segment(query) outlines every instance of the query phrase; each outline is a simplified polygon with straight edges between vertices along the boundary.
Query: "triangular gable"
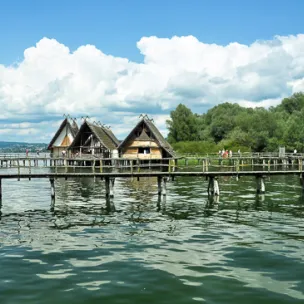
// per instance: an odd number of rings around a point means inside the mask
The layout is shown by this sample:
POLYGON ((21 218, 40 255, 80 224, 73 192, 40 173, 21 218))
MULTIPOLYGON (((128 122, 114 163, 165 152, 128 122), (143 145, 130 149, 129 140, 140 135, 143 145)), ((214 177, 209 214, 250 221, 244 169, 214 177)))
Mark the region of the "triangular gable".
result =
MULTIPOLYGON (((103 126, 97 125, 91 123, 85 120, 81 126, 76 136, 71 144, 69 148, 74 148, 80 139, 81 135, 87 127, 93 135, 98 139, 102 146, 103 146, 108 150, 112 150, 117 148, 117 145, 109 134, 108 129, 107 132, 103 126)), ((115 138, 116 138, 112 132, 111 132, 115 138)))
POLYGON ((155 139, 150 138, 144 129, 144 127, 140 135, 136 138, 135 139, 135 140, 140 141, 150 141, 155 139))
POLYGON ((138 127, 143 123, 145 127, 149 130, 155 139, 154 141, 158 143, 158 145, 168 152, 171 156, 174 156, 174 152, 172 147, 170 145, 164 138, 154 124, 149 119, 143 118, 136 124, 136 125, 129 134, 120 144, 118 148, 121 149, 125 146, 132 137, 137 140, 138 137, 139 139, 142 135, 144 137, 146 136, 150 139, 147 140, 154 140, 145 133, 146 135, 142 134, 143 132, 139 136, 135 136, 134 134, 138 127))
POLYGON ((67 147, 68 146, 71 144, 70 137, 69 139, 68 135, 66 135, 63 140, 61 144, 61 146, 67 147))
MULTIPOLYGON (((72 137, 74 138, 76 135, 78 127, 75 121, 73 121, 73 128, 71 125, 68 119, 69 118, 65 118, 58 129, 48 146, 48 150, 51 150, 58 137, 59 137, 63 129, 66 127, 70 130, 71 130, 72 137)), ((64 146, 68 146, 70 143, 71 142, 69 138, 69 144, 64 146)), ((61 145, 63 145, 62 143, 61 145)))

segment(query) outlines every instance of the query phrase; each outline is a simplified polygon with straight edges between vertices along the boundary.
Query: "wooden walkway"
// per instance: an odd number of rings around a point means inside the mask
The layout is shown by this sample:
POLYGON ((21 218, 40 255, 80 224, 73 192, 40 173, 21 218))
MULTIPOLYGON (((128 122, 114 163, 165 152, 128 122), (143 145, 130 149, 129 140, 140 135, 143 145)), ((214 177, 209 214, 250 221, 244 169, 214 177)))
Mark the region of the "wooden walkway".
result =
POLYGON ((0 156, 0 201, 2 198, 2 179, 15 179, 19 180, 24 179, 49 178, 51 185, 51 193, 52 199, 55 199, 55 186, 54 179, 61 178, 102 178, 105 182, 106 197, 112 197, 114 184, 116 178, 140 178, 157 177, 159 195, 166 195, 166 183, 176 177, 201 177, 208 180, 208 194, 217 196, 220 194, 218 178, 228 176, 238 178, 242 176, 252 176, 256 178, 257 184, 257 193, 265 193, 265 185, 264 180, 265 176, 284 175, 297 175, 304 190, 303 156, 273 157, 233 157, 225 159, 219 158, 189 158, 185 157, 172 159, 148 159, 144 161, 137 159, 133 160, 129 159, 67 158, 32 157, 4 158, 0 156))

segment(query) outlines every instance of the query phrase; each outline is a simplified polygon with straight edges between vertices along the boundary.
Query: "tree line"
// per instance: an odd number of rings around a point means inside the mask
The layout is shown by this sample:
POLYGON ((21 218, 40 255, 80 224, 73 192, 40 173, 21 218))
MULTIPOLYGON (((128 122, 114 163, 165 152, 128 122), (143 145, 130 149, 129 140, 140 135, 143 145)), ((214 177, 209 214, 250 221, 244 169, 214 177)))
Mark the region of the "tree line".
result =
POLYGON ((167 139, 177 151, 184 153, 190 152, 201 153, 208 153, 224 149, 236 151, 239 149, 246 151, 260 152, 265 151, 278 151, 279 147, 285 146, 286 151, 292 151, 296 148, 298 152, 304 152, 304 93, 300 92, 294 94, 290 97, 283 99, 279 105, 266 109, 262 107, 252 108, 243 107, 239 105, 226 102, 213 107, 203 114, 194 113, 187 107, 183 104, 179 104, 175 110, 171 111, 169 120, 167 120, 167 126, 169 131, 167 139))

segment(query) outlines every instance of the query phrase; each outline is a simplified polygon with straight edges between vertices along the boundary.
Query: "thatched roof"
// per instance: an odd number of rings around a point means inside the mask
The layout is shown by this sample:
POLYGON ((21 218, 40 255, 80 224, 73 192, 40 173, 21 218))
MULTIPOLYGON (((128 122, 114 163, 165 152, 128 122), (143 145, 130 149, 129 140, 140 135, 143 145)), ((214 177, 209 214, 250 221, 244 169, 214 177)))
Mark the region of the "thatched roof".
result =
POLYGON ((112 150, 116 149, 119 143, 118 139, 115 136, 111 130, 105 127, 95 124, 91 123, 86 120, 85 120, 83 124, 81 126, 76 136, 70 146, 69 149, 80 146, 80 142, 81 136, 85 129, 88 128, 92 134, 94 134, 104 148, 108 150, 112 150))
POLYGON ((118 147, 119 149, 123 149, 130 139, 137 140, 144 140, 142 141, 152 140, 156 141, 160 147, 164 149, 167 153, 173 157, 175 155, 174 151, 172 147, 163 136, 154 124, 149 118, 145 117, 143 117, 132 130, 126 138, 122 141, 118 147), (149 137, 145 131, 144 128, 139 136, 135 136, 135 132, 137 129, 141 124, 145 124, 144 125, 151 133, 153 137, 153 138, 149 137))
POLYGON ((69 118, 65 118, 61 124, 59 128, 52 139, 48 146, 48 150, 52 149, 52 147, 54 143, 62 131, 66 126, 70 129, 73 137, 75 138, 76 135, 78 131, 78 127, 74 119, 72 125, 68 119, 69 118))

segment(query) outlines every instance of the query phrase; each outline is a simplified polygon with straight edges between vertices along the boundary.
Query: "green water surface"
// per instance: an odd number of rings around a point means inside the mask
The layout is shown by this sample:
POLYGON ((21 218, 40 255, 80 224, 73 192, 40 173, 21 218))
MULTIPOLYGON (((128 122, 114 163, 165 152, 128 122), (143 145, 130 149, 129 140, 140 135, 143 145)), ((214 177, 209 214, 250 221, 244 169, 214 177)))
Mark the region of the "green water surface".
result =
POLYGON ((56 180, 56 203, 51 206, 49 181, 45 179, 28 181, 3 180, 3 197, 0 219, 0 304, 71 303, 201 303, 304 303, 304 200, 298 176, 278 176, 266 181, 266 196, 256 196, 256 186, 254 178, 219 178, 221 195, 218 200, 208 199, 206 192, 207 182, 202 178, 180 178, 168 183, 167 199, 158 200, 155 179, 117 179, 115 183, 115 196, 112 202, 106 203, 104 196, 104 181, 87 179, 56 180))

